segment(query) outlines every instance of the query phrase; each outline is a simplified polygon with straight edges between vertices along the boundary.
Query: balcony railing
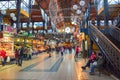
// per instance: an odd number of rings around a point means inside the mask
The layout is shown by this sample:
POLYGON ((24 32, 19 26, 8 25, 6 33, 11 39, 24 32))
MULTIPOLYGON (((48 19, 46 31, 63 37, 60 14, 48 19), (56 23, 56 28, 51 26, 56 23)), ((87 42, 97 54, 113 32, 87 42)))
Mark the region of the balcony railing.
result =
POLYGON ((90 26, 89 33, 91 39, 92 37, 93 41, 94 39, 98 46, 99 46, 106 57, 107 58, 106 61, 107 59, 106 63, 107 69, 108 67, 110 71, 111 69, 111 72, 115 74, 115 75, 119 77, 120 71, 120 51, 107 37, 102 33, 101 33, 94 25, 90 26))
POLYGON ((120 29, 116 27, 112 27, 111 29, 110 27, 110 35, 114 38, 120 42, 120 29))

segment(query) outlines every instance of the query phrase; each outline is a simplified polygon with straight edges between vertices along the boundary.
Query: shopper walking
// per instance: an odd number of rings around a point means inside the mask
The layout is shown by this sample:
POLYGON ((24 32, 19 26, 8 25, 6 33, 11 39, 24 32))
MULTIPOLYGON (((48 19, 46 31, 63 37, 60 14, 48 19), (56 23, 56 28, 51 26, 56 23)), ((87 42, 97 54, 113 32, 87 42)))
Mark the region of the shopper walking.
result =
POLYGON ((18 64, 18 59, 19 49, 16 49, 15 52, 15 56, 16 64, 18 64))
POLYGON ((79 48, 80 47, 76 46, 75 51, 75 58, 78 58, 79 48))
POLYGON ((24 54, 23 55, 24 51, 24 47, 22 46, 21 46, 18 57, 18 65, 21 66, 22 66, 22 62, 24 54))
POLYGON ((32 49, 30 48, 28 48, 27 59, 27 60, 31 60, 32 58, 32 49))
POLYGON ((61 47, 61 56, 63 56, 64 49, 65 48, 61 47))
POLYGON ((52 56, 51 51, 52 50, 50 44, 48 47, 48 52, 50 58, 52 56))

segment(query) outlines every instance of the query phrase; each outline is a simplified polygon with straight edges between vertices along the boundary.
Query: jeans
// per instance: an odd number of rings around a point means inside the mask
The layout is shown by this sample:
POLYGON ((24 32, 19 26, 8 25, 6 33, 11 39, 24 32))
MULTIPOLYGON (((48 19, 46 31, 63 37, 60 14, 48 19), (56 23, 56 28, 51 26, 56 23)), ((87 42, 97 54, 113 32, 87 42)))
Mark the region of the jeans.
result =
POLYGON ((90 72, 94 72, 94 70, 97 66, 96 65, 92 65, 90 71, 90 72))
POLYGON ((61 52, 61 56, 63 56, 63 52, 61 52))
POLYGON ((23 58, 21 55, 18 59, 18 65, 20 65, 21 67, 23 58))
POLYGON ((86 67, 90 67, 91 60, 88 60, 88 61, 85 66, 86 67))
POLYGON ((6 63, 4 59, 2 62, 2 66, 4 66, 6 63))
POLYGON ((5 57, 4 59, 3 57, 2 65, 4 66, 6 63, 7 57, 5 57))

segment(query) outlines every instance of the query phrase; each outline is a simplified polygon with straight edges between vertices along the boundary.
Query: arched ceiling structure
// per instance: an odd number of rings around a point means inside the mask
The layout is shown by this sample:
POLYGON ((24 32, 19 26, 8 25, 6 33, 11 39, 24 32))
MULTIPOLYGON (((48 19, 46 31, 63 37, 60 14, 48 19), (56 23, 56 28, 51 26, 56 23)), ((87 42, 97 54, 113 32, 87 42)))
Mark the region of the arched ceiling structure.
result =
POLYGON ((41 12, 40 8, 41 9, 43 9, 48 16, 49 16, 51 21, 56 24, 57 27, 59 28, 63 26, 65 25, 63 24, 67 24, 72 25, 71 23, 72 21, 72 17, 73 19, 75 15, 76 16, 79 17, 76 19, 80 21, 80 19, 81 21, 84 14, 88 4, 90 1, 91 0, 83 0, 85 1, 85 5, 84 6, 80 6, 79 2, 81 1, 79 0, 36 0, 36 2, 37 4, 32 7, 32 16, 30 17, 34 18, 31 20, 35 21, 39 20, 37 21, 42 21, 41 12), (81 11, 81 14, 77 15, 79 14, 76 14, 76 10, 73 9, 73 5, 75 5, 76 3, 81 11))
MULTIPOLYGON (((90 20, 95 20, 96 18, 96 14, 97 16, 96 10, 94 4, 94 0, 84 0, 85 1, 85 5, 84 6, 80 6, 79 2, 83 0, 35 0, 36 1, 35 5, 32 6, 31 19, 31 21, 40 22, 44 21, 43 17, 42 19, 41 9, 43 9, 46 14, 50 17, 50 21, 51 21, 55 24, 57 28, 61 28, 65 26, 66 25, 70 25, 75 26, 77 25, 74 25, 71 23, 73 19, 74 21, 75 17, 79 23, 82 20, 86 10, 87 9, 89 4, 91 3, 90 16, 90 20), (76 4, 78 5, 78 9, 82 11, 81 12, 80 14, 76 14, 76 10, 73 9, 73 5, 74 5, 76 4)), ((108 6, 110 7, 108 11, 109 11, 109 19, 112 19, 118 15, 116 14, 120 11, 120 7, 118 6, 117 5, 115 10, 114 7, 112 7, 108 6)), ((100 20, 103 20, 104 19, 104 15, 103 10, 99 16, 100 20)), ((22 21, 27 21, 27 19, 23 19, 22 21)))

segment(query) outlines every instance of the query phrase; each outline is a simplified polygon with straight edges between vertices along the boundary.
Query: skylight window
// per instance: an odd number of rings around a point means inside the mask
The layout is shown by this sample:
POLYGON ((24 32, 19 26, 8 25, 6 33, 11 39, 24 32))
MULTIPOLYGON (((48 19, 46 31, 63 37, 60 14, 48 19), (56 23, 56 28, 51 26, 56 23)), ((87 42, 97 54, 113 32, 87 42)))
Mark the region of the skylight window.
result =
POLYGON ((16 1, 0 1, 0 10, 12 9, 16 9, 16 1))

